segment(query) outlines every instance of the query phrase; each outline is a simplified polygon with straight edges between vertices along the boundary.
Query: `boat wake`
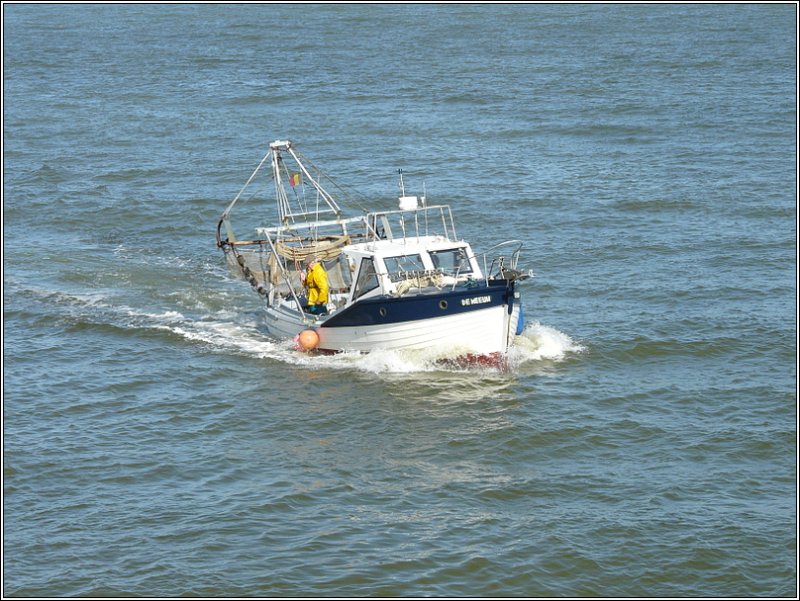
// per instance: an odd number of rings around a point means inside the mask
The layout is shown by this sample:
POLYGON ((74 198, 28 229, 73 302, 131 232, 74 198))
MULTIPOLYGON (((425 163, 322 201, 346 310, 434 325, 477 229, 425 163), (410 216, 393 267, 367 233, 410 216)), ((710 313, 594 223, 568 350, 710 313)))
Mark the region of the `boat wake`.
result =
POLYGON ((68 319, 71 324, 84 323, 99 326, 106 324, 113 327, 158 332, 177 343, 185 342, 205 348, 208 352, 230 354, 257 360, 275 361, 296 366, 317 369, 353 370, 375 374, 407 374, 425 372, 477 372, 520 371, 561 362, 584 351, 584 347, 558 329, 536 322, 529 323, 521 335, 516 336, 502 365, 482 359, 469 360, 471 349, 455 346, 413 350, 376 350, 369 353, 349 352, 328 355, 299 351, 293 340, 277 340, 268 335, 262 324, 263 318, 259 311, 245 312, 222 308, 210 308, 206 302, 198 303, 197 299, 187 299, 187 311, 182 307, 138 308, 122 303, 100 291, 82 294, 37 290, 21 287, 18 296, 25 300, 28 311, 36 304, 49 313, 55 311, 68 319))
POLYGON ((454 372, 475 371, 479 372, 516 371, 532 366, 557 363, 584 351, 584 347, 559 330, 536 322, 529 324, 520 336, 516 337, 505 360, 499 363, 491 358, 481 358, 470 355, 470 349, 459 347, 446 347, 429 349, 375 350, 368 353, 348 352, 329 354, 300 351, 293 340, 275 340, 257 325, 257 320, 247 324, 236 320, 234 315, 219 315, 213 320, 176 320, 174 314, 169 314, 169 322, 153 326, 171 332, 193 342, 205 343, 214 348, 257 359, 263 359, 316 369, 354 370, 375 374, 404 374, 443 371, 454 372))

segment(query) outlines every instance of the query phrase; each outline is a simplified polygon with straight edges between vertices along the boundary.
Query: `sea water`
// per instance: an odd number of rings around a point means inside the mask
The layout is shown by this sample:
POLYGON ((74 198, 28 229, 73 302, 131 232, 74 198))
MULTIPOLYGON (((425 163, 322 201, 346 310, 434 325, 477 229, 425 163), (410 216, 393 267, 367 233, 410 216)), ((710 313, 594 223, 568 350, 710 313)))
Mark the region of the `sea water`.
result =
MULTIPOLYGON (((796 596, 797 590, 796 5, 417 5, 7 5, 3 5, 4 113, 3 593, 8 596, 796 596), (521 288, 527 326, 510 351, 508 371, 456 368, 437 361, 448 350, 308 356, 265 334, 260 297, 228 273, 213 236, 220 215, 275 139, 289 139, 373 211, 396 207, 398 168, 404 169, 406 190, 452 206, 460 235, 480 251, 510 237, 525 241, 521 265, 537 274, 521 288)), ((263 207, 264 226, 272 224, 272 205, 263 207)))

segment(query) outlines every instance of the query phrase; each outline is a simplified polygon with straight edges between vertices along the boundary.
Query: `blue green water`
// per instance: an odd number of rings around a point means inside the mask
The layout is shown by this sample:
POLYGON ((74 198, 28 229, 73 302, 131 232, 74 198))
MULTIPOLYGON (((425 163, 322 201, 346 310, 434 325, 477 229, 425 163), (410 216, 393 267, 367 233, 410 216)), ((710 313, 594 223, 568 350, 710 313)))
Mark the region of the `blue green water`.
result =
POLYGON ((797 596, 797 5, 38 5, 4 4, 3 375, 3 595, 8 596, 797 596), (524 265, 537 273, 522 291, 528 326, 512 350, 510 372, 447 369, 418 354, 312 357, 266 337, 258 296, 228 274, 213 239, 216 221, 274 139, 288 139, 376 210, 394 208, 397 168, 405 169, 407 186, 425 185, 429 200, 452 205, 460 234, 480 251, 508 237, 524 239, 524 265))

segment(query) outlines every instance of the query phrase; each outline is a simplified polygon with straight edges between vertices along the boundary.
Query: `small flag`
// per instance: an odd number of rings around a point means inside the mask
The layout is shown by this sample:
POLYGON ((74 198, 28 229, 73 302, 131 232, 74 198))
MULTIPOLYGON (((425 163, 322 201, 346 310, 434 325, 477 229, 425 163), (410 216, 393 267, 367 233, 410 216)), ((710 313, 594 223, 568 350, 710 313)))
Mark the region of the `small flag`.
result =
POLYGON ((299 184, 301 183, 301 177, 300 173, 295 173, 290 176, 290 180, 289 180, 292 187, 294 187, 299 184))

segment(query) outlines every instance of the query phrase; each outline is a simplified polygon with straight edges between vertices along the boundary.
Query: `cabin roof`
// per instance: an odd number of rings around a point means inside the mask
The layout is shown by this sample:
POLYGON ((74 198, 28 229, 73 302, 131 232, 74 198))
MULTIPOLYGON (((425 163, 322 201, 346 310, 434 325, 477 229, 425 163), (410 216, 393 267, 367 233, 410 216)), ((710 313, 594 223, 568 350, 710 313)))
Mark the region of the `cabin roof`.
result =
POLYGON ((454 241, 441 236, 425 236, 423 237, 410 237, 391 240, 386 239, 355 244, 349 246, 344 249, 345 253, 352 256, 367 256, 390 257, 419 254, 425 252, 458 248, 464 248, 470 246, 464 241, 454 241))

